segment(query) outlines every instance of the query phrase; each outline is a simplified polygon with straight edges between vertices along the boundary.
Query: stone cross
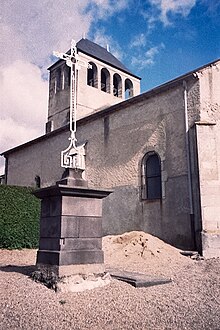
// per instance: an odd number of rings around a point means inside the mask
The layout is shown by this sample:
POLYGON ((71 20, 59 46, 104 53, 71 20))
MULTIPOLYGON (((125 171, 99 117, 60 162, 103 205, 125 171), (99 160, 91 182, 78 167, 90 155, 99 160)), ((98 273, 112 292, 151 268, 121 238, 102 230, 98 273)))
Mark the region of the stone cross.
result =
POLYGON ((77 139, 76 138, 76 121, 77 99, 77 94, 76 96, 77 88, 77 71, 83 66, 90 68, 90 64, 86 63, 86 62, 79 59, 79 55, 77 53, 77 49, 75 40, 71 40, 71 47, 70 54, 65 53, 53 52, 55 56, 65 61, 67 66, 69 66, 71 70, 70 75, 70 132, 71 134, 69 138, 70 142, 68 148, 61 152, 61 166, 65 168, 79 169, 84 170, 85 168, 85 163, 84 159, 85 155, 84 145, 77 147, 76 144, 77 139))

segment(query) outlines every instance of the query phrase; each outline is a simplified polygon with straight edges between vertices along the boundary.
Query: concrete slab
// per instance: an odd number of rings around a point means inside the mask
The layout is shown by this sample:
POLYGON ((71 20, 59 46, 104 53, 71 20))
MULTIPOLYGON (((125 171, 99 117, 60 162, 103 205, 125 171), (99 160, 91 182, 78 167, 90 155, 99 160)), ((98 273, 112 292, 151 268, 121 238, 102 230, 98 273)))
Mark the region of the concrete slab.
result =
POLYGON ((128 283, 137 288, 155 286, 153 285, 158 285, 170 283, 173 281, 170 279, 144 274, 145 273, 133 272, 123 271, 115 269, 106 269, 106 271, 110 273, 111 277, 128 283))

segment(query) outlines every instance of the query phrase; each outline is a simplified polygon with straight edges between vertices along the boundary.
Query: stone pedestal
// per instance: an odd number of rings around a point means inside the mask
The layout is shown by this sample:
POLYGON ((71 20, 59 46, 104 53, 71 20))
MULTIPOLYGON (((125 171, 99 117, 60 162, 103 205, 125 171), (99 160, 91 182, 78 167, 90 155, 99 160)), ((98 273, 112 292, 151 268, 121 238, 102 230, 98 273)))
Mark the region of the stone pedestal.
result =
POLYGON ((41 200, 40 238, 39 249, 37 253, 37 264, 38 268, 45 273, 52 272, 59 277, 77 274, 96 273, 102 273, 104 270, 104 257, 102 249, 102 199, 109 195, 111 191, 96 189, 89 189, 86 185, 86 181, 80 179, 78 173, 76 173, 76 181, 73 177, 63 179, 68 185, 62 184, 62 180, 55 185, 50 187, 40 189, 33 194, 41 200), (80 186, 75 185, 77 181, 80 186))

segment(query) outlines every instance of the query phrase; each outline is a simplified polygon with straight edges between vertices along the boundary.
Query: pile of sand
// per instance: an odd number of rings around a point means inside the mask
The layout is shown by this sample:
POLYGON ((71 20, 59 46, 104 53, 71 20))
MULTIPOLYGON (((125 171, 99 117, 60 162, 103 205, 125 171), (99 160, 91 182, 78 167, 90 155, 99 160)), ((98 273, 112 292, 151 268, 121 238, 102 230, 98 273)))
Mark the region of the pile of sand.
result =
POLYGON ((103 237, 103 248, 105 252, 106 258, 110 258, 117 254, 117 258, 125 258, 123 257, 134 258, 132 257, 145 259, 154 258, 162 258, 173 257, 182 259, 184 257, 180 254, 180 250, 149 234, 144 232, 138 231, 131 231, 133 232, 128 232, 121 235, 109 236, 103 237))
POLYGON ((128 232, 121 235, 107 236, 103 237, 103 248, 105 256, 105 263, 108 265, 112 265, 116 267, 120 266, 120 268, 132 269, 137 263, 141 265, 142 270, 150 270, 154 273, 164 273, 168 265, 172 267, 172 264, 178 267, 179 264, 189 264, 192 260, 182 255, 180 250, 166 243, 160 239, 149 234, 141 231, 131 231, 133 232, 128 232))

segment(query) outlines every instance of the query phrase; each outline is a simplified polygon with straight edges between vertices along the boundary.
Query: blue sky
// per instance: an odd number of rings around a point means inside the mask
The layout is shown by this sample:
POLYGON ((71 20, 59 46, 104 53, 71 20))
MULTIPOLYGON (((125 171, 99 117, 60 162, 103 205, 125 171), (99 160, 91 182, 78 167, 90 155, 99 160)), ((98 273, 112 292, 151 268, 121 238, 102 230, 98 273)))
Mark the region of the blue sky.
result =
POLYGON ((95 25, 91 27, 89 34, 90 38, 99 41, 99 34, 98 29, 100 29, 102 35, 110 35, 109 39, 109 43, 113 45, 111 50, 114 51, 114 44, 120 55, 122 62, 134 72, 142 78, 142 92, 194 69, 216 59, 220 56, 220 1, 216 0, 202 1, 140 1, 131 1, 129 6, 122 11, 117 13, 105 21, 99 19, 95 25))
MULTIPOLYGON (((85 32, 87 38, 103 46, 109 44, 111 52, 115 55, 133 72, 142 78, 142 91, 148 90, 220 57, 220 0, 56 0, 4 0, 1 4, 0 29, 2 37, 0 43, 1 50, 0 59, 0 98, 1 102, 0 123, 0 152, 6 150, 43 134, 47 113, 47 97, 48 93, 47 68, 55 59, 51 55, 54 50, 64 51, 68 49, 72 38, 79 40, 85 32)), ((3 171, 3 159, 0 159, 0 175, 3 171)))

